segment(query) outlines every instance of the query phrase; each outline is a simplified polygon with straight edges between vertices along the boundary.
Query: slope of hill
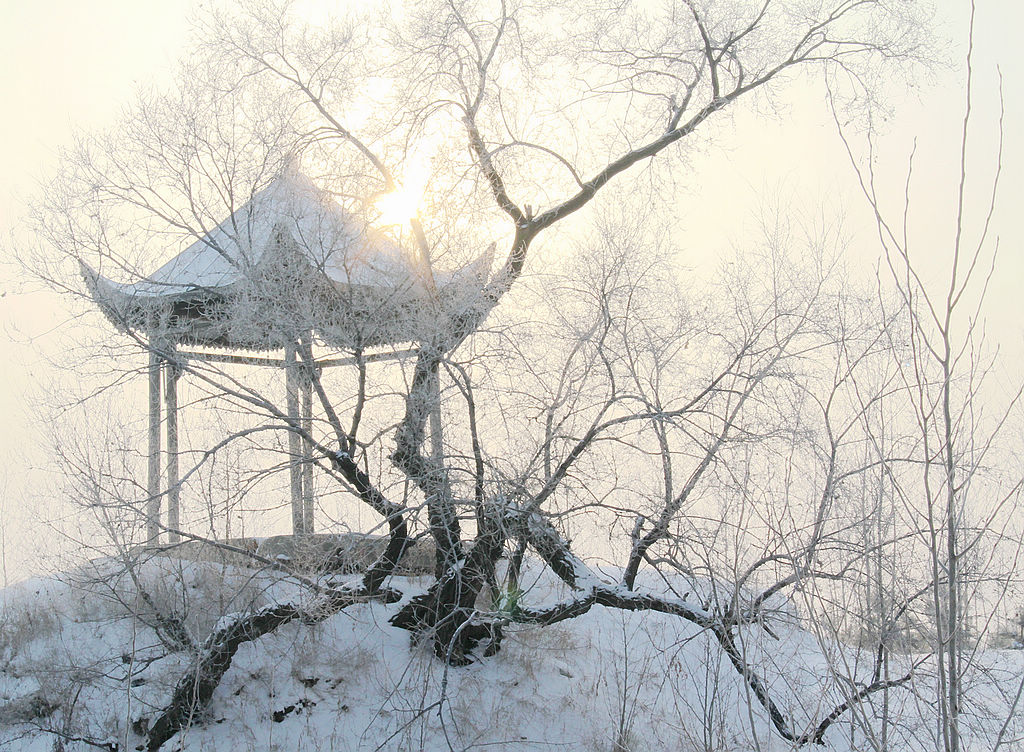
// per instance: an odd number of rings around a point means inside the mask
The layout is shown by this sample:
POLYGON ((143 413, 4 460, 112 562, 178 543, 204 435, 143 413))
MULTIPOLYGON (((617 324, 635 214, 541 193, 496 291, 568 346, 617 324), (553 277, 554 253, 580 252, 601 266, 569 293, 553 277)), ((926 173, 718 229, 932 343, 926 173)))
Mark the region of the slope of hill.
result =
MULTIPOLYGON (((365 602, 316 623, 291 622, 273 633, 242 645, 209 704, 163 750, 604 750, 791 750, 770 725, 767 715, 713 638, 692 625, 669 615, 595 608, 583 616, 551 626, 509 626, 501 652, 462 668, 448 668, 425 646, 411 643, 409 633, 387 624, 397 606, 365 602)), ((168 703, 179 675, 189 667, 189 651, 171 648, 168 628, 157 621, 159 614, 178 614, 191 640, 202 640, 221 620, 276 601, 302 599, 301 590, 273 571, 260 573, 209 563, 153 558, 130 577, 112 561, 96 563, 59 578, 25 582, 3 591, 0 621, 0 748, 31 751, 140 748, 150 723, 168 703)), ((742 632, 745 654, 798 730, 813 726, 855 690, 845 677, 869 680, 872 658, 804 629, 782 608, 768 631, 756 626, 742 632)), ((992 749, 998 738, 1007 750, 1018 748, 1024 719, 1013 707, 1024 664, 1020 652, 991 653, 980 661, 967 719, 977 749, 992 749)), ((914 680, 888 693, 889 749, 936 749, 926 662, 914 680)), ((825 735, 825 749, 871 749, 879 734, 882 697, 877 695, 852 707, 825 735)), ((537 604, 564 596, 557 582, 534 572, 527 597, 537 604)), ((395 584, 407 597, 423 591, 426 580, 396 578, 395 584)), ((890 669, 894 675, 913 663, 914 656, 901 656, 890 669)))

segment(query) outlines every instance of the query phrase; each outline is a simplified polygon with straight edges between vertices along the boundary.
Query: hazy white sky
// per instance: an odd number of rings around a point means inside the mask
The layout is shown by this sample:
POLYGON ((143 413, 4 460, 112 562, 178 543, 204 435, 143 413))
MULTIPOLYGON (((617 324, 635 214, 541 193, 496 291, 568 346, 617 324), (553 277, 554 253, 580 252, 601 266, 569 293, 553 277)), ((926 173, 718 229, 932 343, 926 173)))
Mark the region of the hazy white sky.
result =
MULTIPOLYGON (((37 476, 24 464, 46 464, 37 447, 46 428, 34 421, 30 403, 53 374, 45 356, 59 340, 47 333, 67 319, 59 299, 22 282, 9 258, 21 205, 53 171, 59 148, 70 143, 75 129, 92 130, 111 126, 137 86, 168 81, 188 36, 187 1, 167 0, 157 3, 134 0, 0 0, 0 176, 0 382, 0 551, 10 571, 20 572, 33 555, 33 538, 25 535, 27 500, 37 476)), ((788 196, 805 211, 815 211, 820 200, 826 208, 846 210, 855 239, 854 252, 870 264, 877 256, 862 206, 856 201, 850 171, 818 94, 796 92, 792 109, 777 121, 738 115, 708 152, 695 159, 693 175, 680 199, 681 241, 702 247, 727 244, 767 191, 788 196)), ((990 329, 1019 364, 1024 348, 1024 308, 1019 297, 1024 280, 1019 215, 1024 186, 1024 60, 1017 34, 1024 25, 1024 11, 1015 0, 980 1, 978 12, 978 151, 972 154, 971 165, 990 164, 994 138, 996 63, 1002 68, 1006 106, 1003 192, 994 230, 1000 235, 1001 271, 995 281, 989 308, 990 329)), ((963 106, 961 63, 968 5, 958 0, 938 0, 940 32, 953 40, 949 59, 958 69, 940 72, 932 82, 922 81, 916 97, 896 90, 894 118, 884 154, 903 159, 917 137, 919 173, 922 177, 921 254, 934 257, 937 269, 949 245, 944 243, 955 176, 957 137, 963 106)), ((903 177, 899 162, 882 165, 895 187, 903 177)))

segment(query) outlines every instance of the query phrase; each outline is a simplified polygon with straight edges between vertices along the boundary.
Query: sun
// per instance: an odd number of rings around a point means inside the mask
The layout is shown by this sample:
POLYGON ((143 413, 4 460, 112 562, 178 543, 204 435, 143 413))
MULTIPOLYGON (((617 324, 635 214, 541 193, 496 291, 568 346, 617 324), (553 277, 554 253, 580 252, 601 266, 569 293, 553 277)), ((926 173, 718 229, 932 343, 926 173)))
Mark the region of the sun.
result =
POLYGON ((382 195, 373 203, 380 214, 378 223, 384 226, 402 225, 419 216, 424 194, 430 175, 430 166, 425 158, 418 158, 411 161, 400 183, 396 189, 382 195))
POLYGON ((385 226, 404 225, 419 215, 419 208, 423 191, 415 186, 402 185, 396 190, 382 195, 373 203, 380 214, 378 223, 385 226))

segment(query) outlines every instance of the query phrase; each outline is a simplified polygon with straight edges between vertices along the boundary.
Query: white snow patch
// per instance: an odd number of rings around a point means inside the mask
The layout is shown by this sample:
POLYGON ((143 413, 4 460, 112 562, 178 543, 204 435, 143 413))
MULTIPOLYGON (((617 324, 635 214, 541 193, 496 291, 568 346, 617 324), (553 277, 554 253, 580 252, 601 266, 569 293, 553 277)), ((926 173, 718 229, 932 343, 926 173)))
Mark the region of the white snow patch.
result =
MULTIPOLYGON (((369 603, 353 606, 315 625, 294 622, 240 648, 207 710, 164 748, 170 750, 437 750, 486 748, 524 750, 789 750, 711 635, 682 618, 650 612, 625 612, 597 607, 581 617, 548 627, 509 626, 501 652, 464 668, 447 668, 434 657, 429 645, 412 645, 408 633, 387 624, 398 605, 369 603)), ((143 740, 137 733, 168 701, 189 656, 163 648, 151 625, 108 596, 112 584, 69 580, 36 580, 0 592, 0 749, 52 751, 55 729, 99 741, 115 740, 132 750, 143 740)), ((853 665, 860 680, 870 675, 870 656, 836 644, 824 651, 812 634, 793 623, 773 624, 776 640, 754 624, 741 630, 740 640, 749 660, 799 730, 815 724, 849 691, 839 673, 853 665)), ((260 598, 241 603, 224 595, 253 577, 207 563, 148 563, 142 567, 143 582, 155 583, 165 577, 190 612, 183 617, 198 641, 234 614, 301 597, 300 591, 271 572, 259 579, 260 598)), ((990 749, 1024 669, 1019 651, 983 654, 973 681, 967 735, 974 749, 990 749)), ((924 672, 919 683, 890 693, 890 749, 932 750, 933 709, 924 701, 928 687, 924 672)), ((867 747, 863 729, 878 720, 880 697, 845 716, 826 735, 826 749, 848 752, 867 747)), ((570 592, 548 572, 534 564, 525 572, 522 601, 534 608, 564 600, 570 592)), ((425 580, 396 579, 393 584, 411 596, 424 590, 425 580)), ((892 674, 901 671, 912 656, 895 656, 892 674)), ((1012 720, 1011 736, 1021 737, 1022 718, 1012 720)), ((91 749, 83 743, 67 742, 68 752, 91 749)), ((121 600, 131 592, 121 583, 121 600)))

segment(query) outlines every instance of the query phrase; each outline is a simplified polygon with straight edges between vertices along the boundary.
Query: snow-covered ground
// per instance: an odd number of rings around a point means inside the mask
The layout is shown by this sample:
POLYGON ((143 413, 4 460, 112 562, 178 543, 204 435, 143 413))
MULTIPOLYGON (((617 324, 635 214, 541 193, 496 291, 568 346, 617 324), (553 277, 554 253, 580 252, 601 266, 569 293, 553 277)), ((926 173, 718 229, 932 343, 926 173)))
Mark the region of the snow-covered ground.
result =
MULTIPOLYGON (((207 710, 163 747, 168 750, 591 750, 609 752, 672 750, 785 750, 793 747, 771 728, 767 717, 713 638, 679 618, 655 613, 628 613, 597 607, 582 617, 547 627, 509 627, 500 653, 463 668, 446 668, 425 645, 412 645, 409 633, 387 624, 398 606, 374 603, 355 605, 315 625, 295 622, 240 648, 207 710)), ((179 613, 194 636, 201 640, 222 617, 271 602, 303 598, 299 590, 272 572, 260 573, 209 563, 154 559, 141 568, 138 579, 153 602, 146 605, 137 587, 107 563, 87 567, 58 579, 28 581, 2 591, 0 622, 0 749, 35 751, 94 749, 95 742, 136 749, 149 723, 168 702, 177 679, 188 666, 187 653, 167 651, 149 625, 153 606, 179 613)), ((835 644, 825 649, 812 632, 782 618, 770 633, 756 627, 742 632, 744 649, 795 724, 813 726, 849 693, 849 672, 863 680, 870 677, 870 657, 835 644)), ((1024 672, 1024 654, 1013 650, 979 656, 965 718, 971 750, 993 749, 1024 672)), ((889 750, 934 749, 934 708, 926 701, 932 689, 924 665, 917 680, 889 693, 889 750)), ((849 711, 824 735, 827 750, 874 749, 863 729, 878 731, 881 695, 849 711)), ((560 586, 541 572, 526 596, 532 606, 565 596, 560 586)), ((1003 734, 1004 750, 1022 749, 1020 709, 1003 734)), ((396 578, 394 585, 410 596, 423 591, 428 581, 396 578)), ((912 659, 894 657, 893 676, 912 659)))

